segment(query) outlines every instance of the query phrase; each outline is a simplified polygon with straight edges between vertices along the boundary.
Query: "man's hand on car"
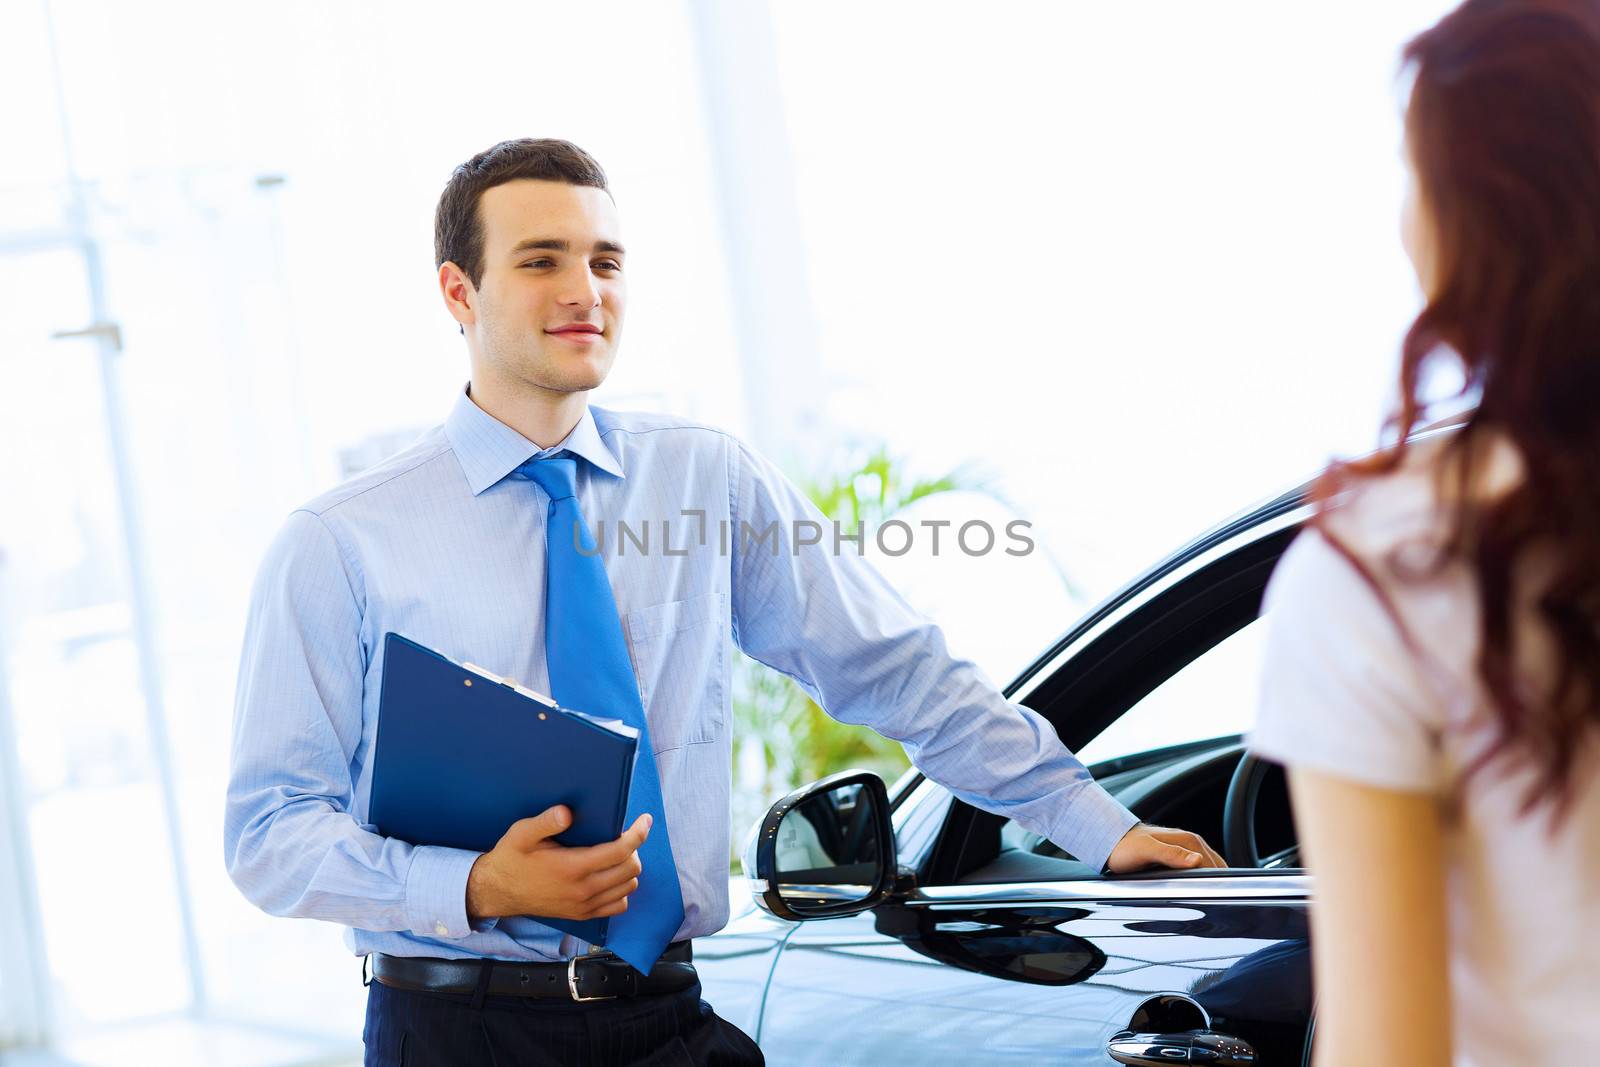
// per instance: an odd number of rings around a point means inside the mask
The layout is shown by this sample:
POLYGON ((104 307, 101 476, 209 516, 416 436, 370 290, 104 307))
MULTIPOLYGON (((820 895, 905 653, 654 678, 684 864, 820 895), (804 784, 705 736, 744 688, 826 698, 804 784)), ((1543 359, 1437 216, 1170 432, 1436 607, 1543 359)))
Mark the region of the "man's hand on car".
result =
POLYGON ((1114 848, 1107 862, 1107 869, 1114 874, 1127 873, 1153 866, 1180 869, 1207 867, 1218 868, 1227 867, 1226 862, 1198 835, 1188 831, 1139 823, 1127 832, 1114 848))

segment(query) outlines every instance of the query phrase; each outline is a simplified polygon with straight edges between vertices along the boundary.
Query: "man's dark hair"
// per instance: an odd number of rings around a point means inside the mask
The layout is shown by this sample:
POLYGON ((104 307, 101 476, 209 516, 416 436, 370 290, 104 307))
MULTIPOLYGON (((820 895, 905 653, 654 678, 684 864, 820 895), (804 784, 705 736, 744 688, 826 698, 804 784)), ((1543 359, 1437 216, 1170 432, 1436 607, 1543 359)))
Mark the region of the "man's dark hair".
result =
POLYGON ((521 139, 500 142, 455 168, 437 204, 435 223, 435 269, 448 260, 460 267, 476 288, 480 285, 484 269, 484 230, 478 210, 479 199, 485 190, 510 181, 524 179, 556 181, 574 185, 594 187, 609 192, 606 176, 599 163, 581 148, 563 139, 521 139))

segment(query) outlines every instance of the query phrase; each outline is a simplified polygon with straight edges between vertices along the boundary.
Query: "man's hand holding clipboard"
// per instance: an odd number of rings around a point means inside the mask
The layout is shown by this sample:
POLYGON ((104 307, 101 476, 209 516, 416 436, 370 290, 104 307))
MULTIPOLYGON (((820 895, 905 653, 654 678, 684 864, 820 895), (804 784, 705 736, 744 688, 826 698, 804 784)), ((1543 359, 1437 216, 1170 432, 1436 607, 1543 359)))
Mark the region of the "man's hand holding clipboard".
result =
POLYGON ((571 812, 560 804, 513 824, 492 850, 480 856, 472 868, 467 887, 467 913, 472 921, 507 915, 536 915, 562 919, 585 920, 614 916, 627 909, 627 896, 638 887, 638 875, 642 868, 636 852, 650 832, 651 816, 643 813, 617 840, 593 846, 564 846, 551 839, 571 826, 571 812))

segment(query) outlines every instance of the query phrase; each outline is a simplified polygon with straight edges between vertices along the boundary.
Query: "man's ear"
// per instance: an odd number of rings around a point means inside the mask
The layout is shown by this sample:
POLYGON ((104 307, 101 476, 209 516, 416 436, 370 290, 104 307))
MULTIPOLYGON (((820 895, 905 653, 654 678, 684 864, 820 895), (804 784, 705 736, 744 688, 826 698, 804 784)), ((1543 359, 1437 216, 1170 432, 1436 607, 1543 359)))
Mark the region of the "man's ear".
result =
POLYGON ((439 266, 439 286, 448 311, 461 327, 463 335, 465 324, 475 322, 476 291, 467 275, 453 261, 447 261, 439 266))

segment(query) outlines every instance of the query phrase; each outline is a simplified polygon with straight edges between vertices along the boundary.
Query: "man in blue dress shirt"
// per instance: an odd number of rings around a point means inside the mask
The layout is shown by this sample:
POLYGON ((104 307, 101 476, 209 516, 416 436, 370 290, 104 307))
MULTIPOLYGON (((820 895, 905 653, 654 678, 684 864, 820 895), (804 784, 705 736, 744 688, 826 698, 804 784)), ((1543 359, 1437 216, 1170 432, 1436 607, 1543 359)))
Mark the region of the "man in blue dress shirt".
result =
POLYGON ((753 1043, 700 1002, 686 941, 718 930, 728 918, 731 644, 801 683, 830 715, 901 741, 919 768, 958 796, 1045 835, 1085 862, 1115 871, 1222 864, 1199 836, 1144 825, 1099 787, 1038 714, 1008 702, 972 663, 951 657, 940 630, 920 615, 847 543, 773 547, 741 533, 788 532, 821 514, 776 468, 724 431, 670 416, 609 411, 586 403, 615 362, 624 319, 627 274, 618 217, 599 164, 569 142, 524 140, 501 143, 455 169, 436 210, 436 254, 442 299, 466 338, 472 376, 443 424, 406 450, 293 511, 270 547, 255 585, 240 667, 225 825, 226 862, 236 886, 266 912, 343 923, 351 950, 374 960, 365 1036, 369 1063, 419 1062, 761 1062, 753 1043), (641 874, 637 852, 652 828, 643 816, 618 841, 582 850, 552 843, 568 816, 559 808, 517 822, 487 854, 380 837, 368 819, 384 634, 393 631, 546 692, 546 489, 518 473, 531 459, 576 457, 576 499, 587 524, 654 526, 651 552, 611 540, 601 551, 646 716, 683 907, 674 945, 646 977, 615 960, 582 960, 591 947, 528 917, 620 915, 641 874), (584 983, 616 977, 633 996, 578 1002, 584 983))

